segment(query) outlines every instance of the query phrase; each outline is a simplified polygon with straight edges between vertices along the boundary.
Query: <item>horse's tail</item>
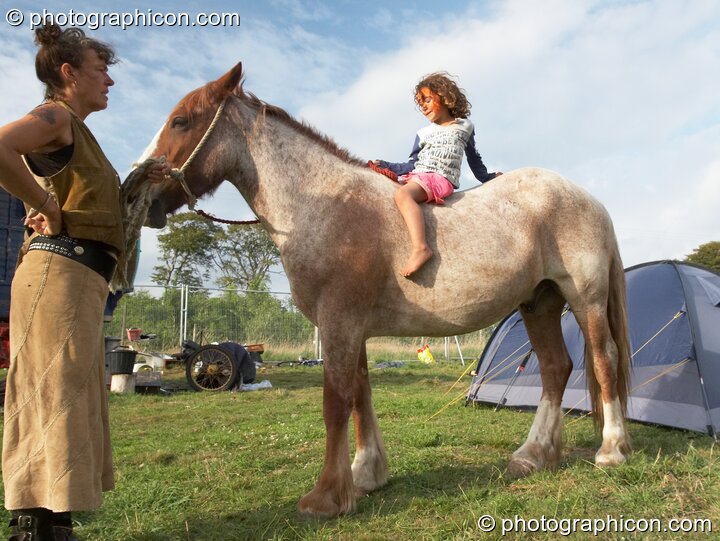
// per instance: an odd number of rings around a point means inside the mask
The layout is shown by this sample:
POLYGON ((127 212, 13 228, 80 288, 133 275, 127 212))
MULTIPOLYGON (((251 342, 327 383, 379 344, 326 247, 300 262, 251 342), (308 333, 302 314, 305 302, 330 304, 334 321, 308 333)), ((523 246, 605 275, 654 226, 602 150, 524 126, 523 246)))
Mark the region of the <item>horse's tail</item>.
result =
MULTIPOLYGON (((607 309, 607 315, 611 337, 615 344, 617 352, 617 361, 616 372, 617 394, 624 414, 626 412, 630 381, 631 345, 629 337, 628 320, 626 306, 626 285, 624 271, 617 244, 615 242, 609 268, 609 277, 607 309)), ((592 361, 592 353, 586 342, 585 355, 586 378, 590 395, 595 427, 597 431, 601 431, 603 425, 604 417, 599 384, 595 376, 592 361)))

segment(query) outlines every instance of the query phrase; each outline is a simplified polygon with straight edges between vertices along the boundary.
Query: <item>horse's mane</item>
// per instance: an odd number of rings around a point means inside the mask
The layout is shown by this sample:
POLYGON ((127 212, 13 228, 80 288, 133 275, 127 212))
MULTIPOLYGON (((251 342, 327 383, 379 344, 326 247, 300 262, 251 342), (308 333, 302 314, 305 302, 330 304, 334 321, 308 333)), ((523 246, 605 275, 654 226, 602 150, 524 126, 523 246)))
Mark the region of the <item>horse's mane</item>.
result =
POLYGON ((199 116, 208 109, 218 105, 225 96, 219 95, 210 85, 206 85, 185 96, 178 104, 174 112, 175 114, 182 113, 189 118, 191 123, 195 117, 199 116))
POLYGON ((208 84, 187 95, 177 106, 174 114, 181 114, 187 117, 191 123, 198 117, 210 109, 216 108, 222 100, 229 96, 233 95, 251 107, 257 109, 262 115, 278 119, 298 132, 321 145, 326 151, 344 161, 353 165, 364 166, 366 162, 351 154, 348 150, 338 146, 334 140, 303 121, 299 121, 294 118, 282 108, 268 103, 260 99, 251 93, 244 91, 241 83, 232 91, 212 84, 208 84))
POLYGON ((348 163, 355 165, 364 166, 366 162, 351 154, 348 150, 338 146, 334 140, 303 121, 298 121, 282 108, 265 102, 257 97, 253 93, 245 92, 240 85, 233 94, 242 101, 252 107, 260 111, 263 115, 278 119, 301 134, 318 143, 331 154, 348 163))

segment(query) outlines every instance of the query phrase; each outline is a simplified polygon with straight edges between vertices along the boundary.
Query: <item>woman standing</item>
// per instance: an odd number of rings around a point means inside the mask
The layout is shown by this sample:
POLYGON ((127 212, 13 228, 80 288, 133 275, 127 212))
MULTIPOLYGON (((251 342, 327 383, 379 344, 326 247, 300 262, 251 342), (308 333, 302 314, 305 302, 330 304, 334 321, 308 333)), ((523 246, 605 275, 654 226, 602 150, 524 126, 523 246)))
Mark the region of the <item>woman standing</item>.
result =
MULTIPOLYGON (((5 403, 2 466, 6 508, 12 512, 10 540, 73 540, 71 512, 99 508, 103 491, 114 488, 104 367, 103 310, 118 254, 124 245, 118 176, 84 122, 89 114, 106 109, 112 84, 107 68, 117 61, 112 47, 86 36, 82 30, 48 24, 36 30, 36 74, 45 86, 45 102, 20 119, 0 128, 0 186, 26 203, 28 236, 21 250, 21 258, 12 283, 10 316, 11 358, 5 403)), ((167 170, 159 164, 150 171, 150 181, 161 181, 167 170)))

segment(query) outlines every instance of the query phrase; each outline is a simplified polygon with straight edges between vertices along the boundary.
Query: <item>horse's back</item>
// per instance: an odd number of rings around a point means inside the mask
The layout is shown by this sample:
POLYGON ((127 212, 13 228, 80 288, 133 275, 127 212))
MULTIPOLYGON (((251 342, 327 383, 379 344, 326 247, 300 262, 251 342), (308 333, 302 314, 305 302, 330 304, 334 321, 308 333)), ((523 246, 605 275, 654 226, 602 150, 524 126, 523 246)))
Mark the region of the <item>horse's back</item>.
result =
MULTIPOLYGON (((540 282, 548 280, 558 283, 582 286, 606 271, 616 244, 611 222, 603 206, 583 189, 553 172, 537 168, 525 168, 511 171, 481 186, 455 194, 446 200, 446 205, 425 207, 427 235, 435 255, 411 280, 401 279, 392 274, 379 302, 391 311, 407 313, 407 325, 412 326, 419 320, 427 320, 428 335, 431 326, 439 323, 440 332, 458 333, 492 323, 529 299, 540 282)), ((393 238, 401 259, 407 243, 401 230, 393 238)))
POLYGON ((508 173, 481 187, 468 201, 473 202, 482 201, 487 210, 482 214, 486 221, 484 227, 491 231, 481 236, 486 240, 492 236, 492 241, 486 254, 503 262, 501 274, 506 272, 511 274, 517 286, 534 289, 540 281, 548 280, 557 284, 570 301, 571 293, 595 288, 594 282, 601 290, 608 279, 610 266, 618 255, 617 243, 611 219, 605 207, 584 189, 552 171, 538 168, 523 168, 508 173))
POLYGON ((604 209, 600 203, 584 189, 553 171, 534 167, 527 167, 510 171, 488 182, 465 191, 456 193, 449 199, 450 205, 471 208, 480 203, 491 207, 500 208, 506 206, 517 209, 525 214, 537 215, 548 218, 559 211, 565 213, 575 214, 574 206, 578 211, 603 213, 604 209))
POLYGON ((454 237, 460 245, 484 247, 494 254, 504 250, 521 250, 529 257, 533 257, 537 250, 545 251, 551 242, 560 242, 580 248, 583 242, 593 246, 599 241, 615 241, 610 219, 604 207, 586 191, 553 171, 539 168, 523 168, 508 172, 480 186, 456 194, 449 198, 446 206, 429 209, 431 225, 435 227, 439 240, 447 235, 454 237))
MULTIPOLYGON (((481 221, 474 229, 481 229, 485 232, 473 232, 485 241, 511 248, 518 243, 531 258, 539 251, 544 253, 558 249, 568 252, 592 251, 601 246, 608 249, 616 243, 610 218, 604 206, 584 189, 552 171, 539 168, 523 168, 511 171, 483 185, 462 193, 450 204, 462 223, 481 221)), ((438 219, 438 227, 443 227, 443 222, 438 219)))

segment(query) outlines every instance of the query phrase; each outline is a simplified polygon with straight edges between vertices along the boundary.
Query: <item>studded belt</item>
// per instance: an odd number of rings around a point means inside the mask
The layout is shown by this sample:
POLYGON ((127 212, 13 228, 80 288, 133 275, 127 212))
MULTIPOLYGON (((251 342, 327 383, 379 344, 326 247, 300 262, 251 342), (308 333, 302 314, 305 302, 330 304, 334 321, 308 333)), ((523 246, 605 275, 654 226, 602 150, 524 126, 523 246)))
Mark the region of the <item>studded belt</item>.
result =
POLYGON ((99 242, 73 238, 62 234, 55 236, 38 235, 31 240, 27 251, 40 250, 51 252, 74 260, 86 266, 101 275, 108 283, 113 275, 117 261, 108 251, 107 245, 99 242))

